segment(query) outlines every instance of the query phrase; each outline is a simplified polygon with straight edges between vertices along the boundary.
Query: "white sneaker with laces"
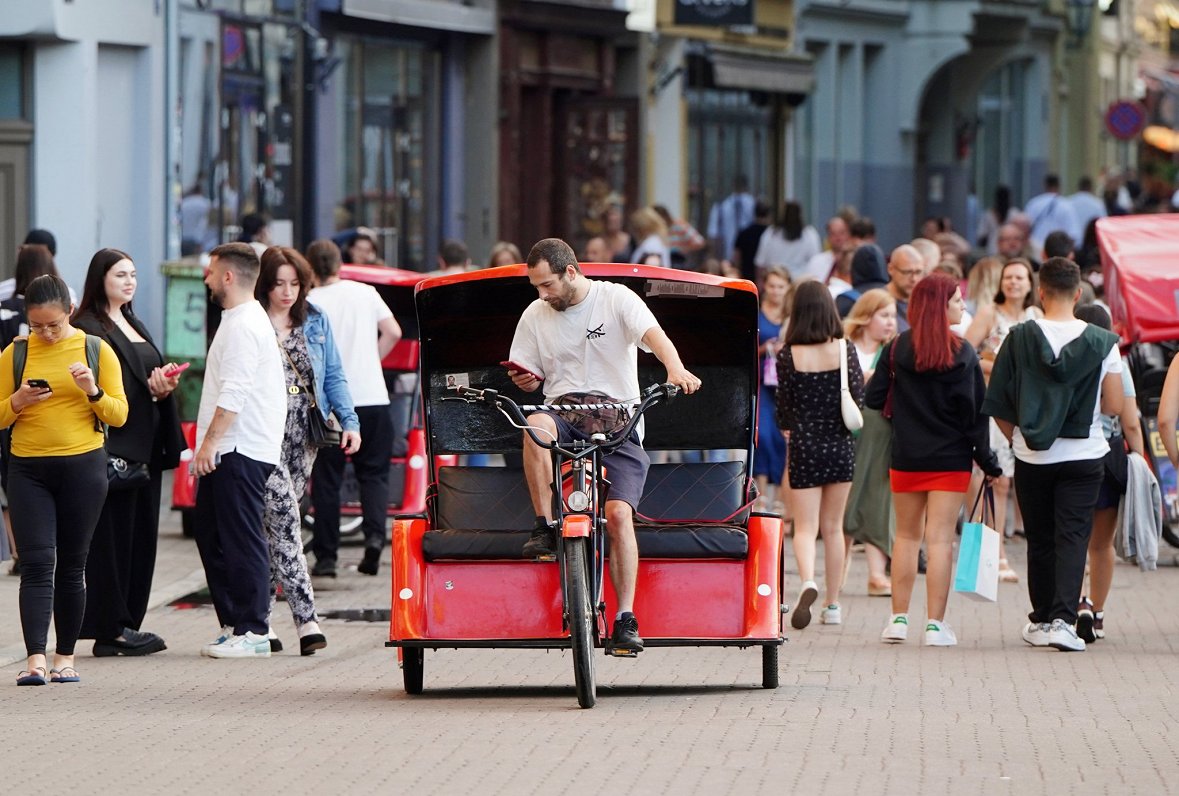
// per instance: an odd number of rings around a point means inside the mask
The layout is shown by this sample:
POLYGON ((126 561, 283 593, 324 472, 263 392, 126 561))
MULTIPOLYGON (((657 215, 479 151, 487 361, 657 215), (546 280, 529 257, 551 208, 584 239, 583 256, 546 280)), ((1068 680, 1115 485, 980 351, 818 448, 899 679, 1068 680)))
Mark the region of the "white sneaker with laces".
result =
POLYGON ((1063 620, 1058 618, 1053 620, 1047 631, 1047 645, 1062 651, 1084 651, 1086 647, 1085 641, 1077 635, 1074 627, 1063 620))
POLYGON ((235 635, 223 642, 209 648, 208 656, 214 658, 241 658, 270 657, 271 653, 270 642, 266 635, 247 632, 242 635, 235 635))
POLYGON ((200 652, 200 656, 209 657, 209 650, 213 647, 222 644, 232 637, 233 633, 232 627, 228 626, 222 626, 218 637, 212 641, 202 646, 200 652))
POLYGON ((821 613, 821 623, 827 625, 840 625, 842 621, 841 612, 841 607, 837 604, 832 604, 824 608, 821 613))
POLYGON ((945 622, 936 620, 929 619, 926 626, 925 633, 925 646, 957 646, 957 641, 956 636, 950 628, 945 622))
POLYGON ((817 584, 813 581, 809 580, 803 583, 798 600, 791 615, 791 624, 794 629, 801 630, 808 626, 811 620, 811 607, 817 598, 818 594, 817 584))
POLYGON ((899 643, 907 640, 908 626, 908 618, 907 614, 902 613, 891 615, 890 620, 881 634, 881 640, 886 643, 899 643))
POLYGON ((1048 630, 1050 626, 1046 623, 1027 622, 1022 631, 1022 638, 1028 644, 1035 647, 1044 647, 1049 645, 1048 630))

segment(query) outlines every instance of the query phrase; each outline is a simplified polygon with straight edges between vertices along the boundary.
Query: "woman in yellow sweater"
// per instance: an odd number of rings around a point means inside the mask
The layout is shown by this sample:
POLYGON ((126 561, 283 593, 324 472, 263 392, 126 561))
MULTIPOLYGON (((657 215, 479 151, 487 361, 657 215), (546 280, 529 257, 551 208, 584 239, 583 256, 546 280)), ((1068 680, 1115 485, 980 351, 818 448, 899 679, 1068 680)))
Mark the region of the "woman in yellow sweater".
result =
POLYGON ((43 685, 48 681, 66 683, 80 680, 74 666, 74 649, 83 617, 86 596, 84 572, 90 540, 107 494, 107 461, 101 424, 122 426, 129 412, 117 356, 107 343, 101 342, 97 380, 87 363, 85 334, 70 325, 72 305, 67 285, 59 276, 45 275, 32 280, 25 295, 30 336, 26 343, 15 342, 0 354, 0 428, 13 426, 9 482, 9 496, 13 530, 22 559, 19 605, 28 663, 17 679, 17 685, 43 685), (56 643, 53 666, 47 673, 46 642, 51 613, 55 617, 56 643), (17 386, 14 364, 15 348, 27 345, 24 367, 17 386))

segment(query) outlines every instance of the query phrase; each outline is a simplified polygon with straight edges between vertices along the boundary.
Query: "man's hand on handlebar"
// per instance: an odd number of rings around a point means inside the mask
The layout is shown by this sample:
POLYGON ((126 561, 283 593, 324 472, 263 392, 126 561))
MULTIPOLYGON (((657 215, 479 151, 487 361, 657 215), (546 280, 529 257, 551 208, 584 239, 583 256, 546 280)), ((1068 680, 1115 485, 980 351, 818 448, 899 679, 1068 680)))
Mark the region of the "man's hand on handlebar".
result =
POLYGON ((701 380, 685 368, 681 368, 674 370, 669 370, 666 381, 680 388, 684 393, 689 395, 699 390, 702 385, 701 380))

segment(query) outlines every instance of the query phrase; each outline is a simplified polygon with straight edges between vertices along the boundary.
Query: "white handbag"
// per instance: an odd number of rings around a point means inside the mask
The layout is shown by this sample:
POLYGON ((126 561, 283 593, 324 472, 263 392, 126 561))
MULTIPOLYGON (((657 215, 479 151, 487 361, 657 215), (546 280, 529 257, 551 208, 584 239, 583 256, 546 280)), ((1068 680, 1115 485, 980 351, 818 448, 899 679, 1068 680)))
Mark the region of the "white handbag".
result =
POLYGON ((840 338, 839 342, 840 346, 840 406, 843 423, 850 432, 856 433, 863 427, 863 418, 861 410, 850 393, 848 381, 848 368, 847 363, 848 351, 846 339, 840 338))

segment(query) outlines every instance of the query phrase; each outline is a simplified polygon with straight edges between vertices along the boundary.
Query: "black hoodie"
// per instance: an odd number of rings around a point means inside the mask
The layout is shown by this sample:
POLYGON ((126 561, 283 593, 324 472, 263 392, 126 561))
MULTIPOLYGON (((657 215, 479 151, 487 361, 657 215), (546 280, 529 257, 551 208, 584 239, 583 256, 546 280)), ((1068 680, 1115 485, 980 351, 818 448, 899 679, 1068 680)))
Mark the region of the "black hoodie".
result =
POLYGON ((963 341, 950 368, 944 371, 917 371, 910 332, 904 332, 884 349, 875 372, 867 387, 865 407, 883 409, 892 383, 892 469, 908 472, 970 472, 974 460, 987 475, 1001 476, 1001 469, 989 443, 988 417, 980 412, 986 389, 978 358, 970 343, 963 341))

